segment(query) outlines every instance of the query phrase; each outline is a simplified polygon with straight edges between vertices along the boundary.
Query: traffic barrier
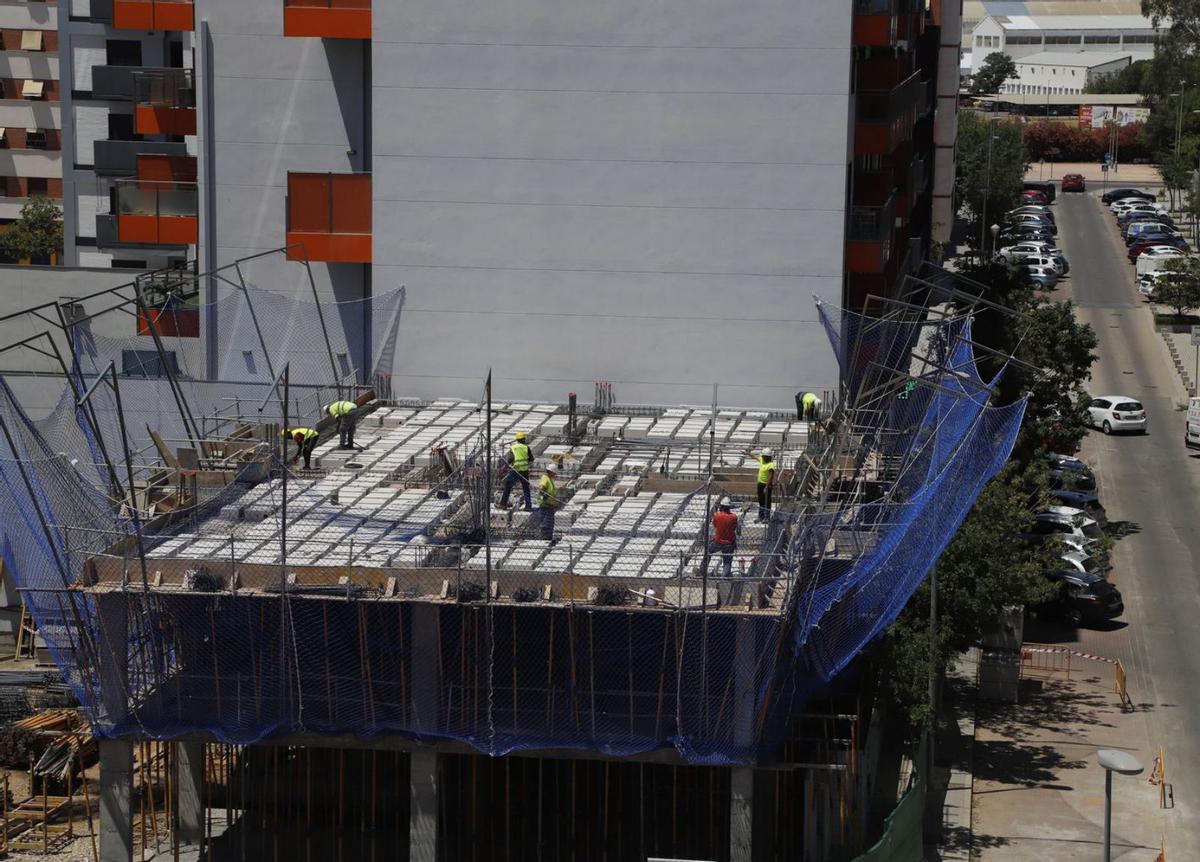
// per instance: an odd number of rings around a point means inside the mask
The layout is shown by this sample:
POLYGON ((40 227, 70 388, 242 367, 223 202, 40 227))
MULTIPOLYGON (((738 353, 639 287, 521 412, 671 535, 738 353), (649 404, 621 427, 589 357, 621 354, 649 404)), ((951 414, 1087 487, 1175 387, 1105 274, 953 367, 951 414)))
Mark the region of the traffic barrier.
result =
POLYGON ((1128 693, 1127 686, 1127 676, 1122 662, 1118 659, 1115 663, 1114 683, 1114 687, 1122 706, 1122 710, 1128 710, 1132 711, 1133 707, 1132 700, 1128 693))

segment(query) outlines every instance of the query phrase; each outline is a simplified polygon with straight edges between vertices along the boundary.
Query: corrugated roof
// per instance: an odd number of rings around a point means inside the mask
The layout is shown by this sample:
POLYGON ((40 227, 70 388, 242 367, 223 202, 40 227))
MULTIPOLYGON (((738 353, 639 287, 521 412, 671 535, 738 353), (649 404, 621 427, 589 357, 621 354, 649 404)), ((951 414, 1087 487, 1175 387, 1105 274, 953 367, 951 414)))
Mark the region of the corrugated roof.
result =
POLYGON ((1042 65, 1091 68, 1108 64, 1122 60, 1132 60, 1132 55, 1128 52, 1076 51, 1072 52, 1062 51, 1046 51, 1015 58, 1016 65, 1042 65))
POLYGON ((996 22, 1006 30, 1067 30, 1072 31, 1095 30, 1154 30, 1151 19, 1138 15, 1047 15, 1043 16, 1011 15, 995 17, 996 22))

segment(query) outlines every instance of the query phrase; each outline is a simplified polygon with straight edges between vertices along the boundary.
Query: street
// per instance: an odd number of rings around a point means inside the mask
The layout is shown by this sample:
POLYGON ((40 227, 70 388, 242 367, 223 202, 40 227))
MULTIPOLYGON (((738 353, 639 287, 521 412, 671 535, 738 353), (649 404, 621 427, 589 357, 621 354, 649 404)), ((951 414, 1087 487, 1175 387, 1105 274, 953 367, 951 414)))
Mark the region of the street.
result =
POLYGON ((1153 325, 1152 313, 1133 285, 1133 271, 1111 217, 1094 192, 1060 195, 1056 205, 1061 245, 1071 264, 1071 274, 1056 293, 1077 303, 1079 318, 1093 326, 1100 343, 1089 389, 1093 395, 1124 394, 1144 402, 1150 426, 1146 436, 1106 437, 1096 430, 1089 435, 1081 453, 1097 473, 1101 500, 1118 537, 1113 552, 1113 581, 1125 595, 1126 613, 1119 623, 1106 629, 1080 629, 1077 634, 1079 649, 1123 660, 1128 671, 1131 696, 1145 720, 1150 741, 1166 750, 1167 780, 1173 784, 1177 807, 1165 815, 1170 859, 1200 859, 1200 780, 1193 765, 1200 761, 1200 455, 1183 446, 1185 392, 1153 325))

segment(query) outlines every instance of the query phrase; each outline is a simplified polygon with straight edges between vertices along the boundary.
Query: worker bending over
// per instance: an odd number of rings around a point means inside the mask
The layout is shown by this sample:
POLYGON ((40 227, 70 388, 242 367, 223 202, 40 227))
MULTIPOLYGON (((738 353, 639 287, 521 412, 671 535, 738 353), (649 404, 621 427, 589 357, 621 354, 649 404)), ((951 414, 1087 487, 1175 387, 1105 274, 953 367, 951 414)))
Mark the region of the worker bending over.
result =
POLYGON ((358 408, 354 401, 340 400, 327 405, 326 413, 337 420, 337 427, 339 434, 339 449, 354 449, 354 433, 359 414, 358 408))
MULTIPOLYGON (((724 578, 732 578, 732 562, 737 540, 738 518, 732 511, 732 502, 728 496, 724 496, 719 502, 717 511, 712 516, 712 537, 710 541, 708 550, 709 554, 720 554, 722 558, 722 566, 724 578)), ((704 571, 707 572, 707 560, 704 571)))
POLYGON ((806 392, 803 396, 802 400, 803 414, 802 418, 806 421, 815 421, 819 418, 821 406, 821 401, 815 393, 811 392, 806 392))
POLYGON ((759 507, 758 521, 762 522, 769 519, 772 506, 772 494, 775 477, 776 464, 773 460, 773 452, 769 448, 763 450, 758 459, 757 488, 757 495, 759 507))
POLYGON ((305 470, 311 469, 311 456, 317 444, 319 434, 315 429, 301 427, 282 432, 285 438, 284 447, 284 461, 287 462, 287 438, 294 440, 298 448, 296 456, 291 461, 294 465, 302 456, 305 470))
POLYGON ((554 531, 555 511, 560 505, 557 497, 555 480, 558 471, 556 466, 551 460, 545 467, 539 483, 538 496, 539 504, 538 515, 541 537, 554 543, 554 531))
POLYGON ((525 432, 517 432, 505 458, 508 470, 506 474, 501 499, 499 505, 503 508, 508 508, 510 495, 515 485, 520 484, 523 495, 524 509, 529 512, 532 508, 531 501, 531 490, 529 477, 531 454, 527 441, 527 436, 525 432))

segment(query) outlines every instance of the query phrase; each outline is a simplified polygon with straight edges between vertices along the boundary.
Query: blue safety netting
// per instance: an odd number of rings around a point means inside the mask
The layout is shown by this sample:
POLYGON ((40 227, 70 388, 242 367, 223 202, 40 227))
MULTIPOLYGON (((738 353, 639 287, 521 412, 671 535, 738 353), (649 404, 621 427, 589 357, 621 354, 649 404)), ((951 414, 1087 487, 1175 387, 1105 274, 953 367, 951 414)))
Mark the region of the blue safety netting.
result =
MULTIPOLYGON (((533 598, 493 592, 464 561, 485 535, 483 439, 464 445, 455 471, 417 491, 404 508, 351 516, 331 501, 332 487, 305 475, 288 474, 288 520, 283 523, 279 505, 286 465, 273 460, 267 481, 235 481, 168 526, 147 531, 141 542, 154 553, 143 570, 133 527, 96 450, 120 445, 114 409, 98 410, 99 436, 69 398, 45 420, 30 422, 8 386, 0 384, 0 417, 10 432, 0 451, 5 564, 22 588, 55 659, 101 735, 172 737, 201 732, 239 744, 294 732, 455 740, 492 754, 548 748, 628 754, 670 747, 691 763, 747 762, 768 752, 800 705, 827 687, 891 623, 942 552, 983 486, 1009 456, 1025 404, 991 405, 994 382, 981 380, 971 351, 969 318, 876 320, 826 307, 820 309, 842 367, 848 395, 835 417, 840 429, 814 460, 852 475, 782 508, 766 526, 746 589, 757 593, 758 611, 738 613, 733 587, 678 577, 687 610, 659 603, 605 605, 566 578, 556 580, 551 602, 541 601, 543 582, 529 580, 533 598), (252 542, 258 563, 279 573, 279 584, 249 592, 203 582, 205 560, 238 556, 252 542), (343 566, 347 581, 319 589, 291 588, 286 577, 291 566, 343 566), (122 586, 85 590, 100 563, 123 570, 122 586), (173 567, 187 567, 187 588, 142 589, 173 567), (383 571, 397 582, 387 595, 367 571, 383 571), (201 547, 204 553, 189 558, 162 551, 201 547)), ((97 341, 89 373, 115 350, 97 341)), ((623 542, 641 536, 636 525, 608 538, 623 542)), ((680 510, 698 502, 698 489, 679 503, 680 510)), ((200 399, 205 381, 191 380, 191 391, 200 399)))

